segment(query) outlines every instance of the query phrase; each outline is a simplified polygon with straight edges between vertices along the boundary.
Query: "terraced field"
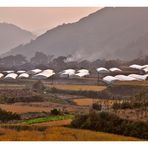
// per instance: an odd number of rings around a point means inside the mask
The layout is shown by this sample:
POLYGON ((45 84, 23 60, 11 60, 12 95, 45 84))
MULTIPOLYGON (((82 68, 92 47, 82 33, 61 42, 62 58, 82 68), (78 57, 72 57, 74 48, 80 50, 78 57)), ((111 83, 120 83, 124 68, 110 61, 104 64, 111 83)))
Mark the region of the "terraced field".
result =
POLYGON ((73 90, 77 91, 81 90, 90 91, 101 91, 107 88, 106 87, 106 86, 91 85, 76 85, 62 84, 55 84, 51 85, 48 85, 48 87, 53 88, 54 87, 58 89, 67 90, 73 90))
POLYGON ((134 141, 141 140, 136 138, 130 137, 120 136, 118 135, 106 133, 87 130, 76 129, 59 126, 51 126, 51 127, 44 128, 46 127, 35 128, 31 130, 31 127, 25 130, 21 130, 17 131, 18 130, 12 129, 0 128, 0 140, 3 141, 134 141))

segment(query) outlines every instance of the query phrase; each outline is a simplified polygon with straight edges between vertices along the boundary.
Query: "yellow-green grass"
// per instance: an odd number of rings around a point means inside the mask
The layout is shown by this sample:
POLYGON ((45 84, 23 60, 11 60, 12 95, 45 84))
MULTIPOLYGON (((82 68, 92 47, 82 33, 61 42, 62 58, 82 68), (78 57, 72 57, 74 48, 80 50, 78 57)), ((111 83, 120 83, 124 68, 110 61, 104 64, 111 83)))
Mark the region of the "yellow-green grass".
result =
POLYGON ((0 138, 1 141, 136 141, 141 140, 136 138, 123 136, 112 134, 102 132, 98 132, 87 130, 78 129, 63 127, 48 127, 46 130, 42 131, 33 130, 33 131, 26 130, 18 131, 10 129, 3 129, 5 128, 0 129, 1 133, 0 138))
POLYGON ((81 90, 88 91, 101 91, 107 88, 105 87, 107 86, 103 86, 91 85, 79 85, 65 84, 51 84, 53 85, 48 85, 48 87, 53 88, 53 87, 58 89, 67 90, 72 90, 77 91, 81 90))
POLYGON ((64 120, 68 119, 72 119, 75 117, 72 115, 56 115, 58 116, 54 115, 50 115, 52 116, 46 117, 38 118, 26 120, 21 123, 28 124, 42 123, 44 122, 53 121, 64 120))

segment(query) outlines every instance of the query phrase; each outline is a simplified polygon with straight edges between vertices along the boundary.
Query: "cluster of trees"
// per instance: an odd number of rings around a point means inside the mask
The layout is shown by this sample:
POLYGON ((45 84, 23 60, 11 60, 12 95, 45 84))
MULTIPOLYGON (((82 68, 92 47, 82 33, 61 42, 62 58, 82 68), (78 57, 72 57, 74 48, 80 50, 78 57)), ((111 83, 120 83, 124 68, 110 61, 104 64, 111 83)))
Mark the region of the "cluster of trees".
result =
POLYGON ((20 120, 20 115, 15 113, 10 112, 0 109, 0 121, 3 122, 7 122, 11 120, 20 120))
POLYGON ((89 113, 91 114, 81 115, 77 115, 73 121, 72 120, 71 126, 75 128, 90 129, 92 130, 105 132, 117 134, 121 135, 130 136, 146 139, 148 139, 148 124, 143 122, 137 121, 132 121, 125 119, 123 119, 114 114, 106 112, 100 112, 98 113, 94 112, 89 113))
POLYGON ((42 69, 47 68, 51 68, 57 70, 57 71, 60 70, 67 68, 72 68, 77 69, 82 68, 86 68, 91 70, 95 68, 103 66, 104 67, 108 68, 115 67, 119 67, 122 65, 127 65, 132 63, 147 64, 148 62, 148 56, 142 59, 139 58, 131 61, 125 62, 118 60, 110 60, 98 59, 94 61, 83 60, 81 61, 69 61, 67 60, 70 55, 68 56, 63 56, 55 57, 52 55, 47 55, 41 52, 36 52, 34 56, 30 59, 29 60, 25 57, 22 55, 11 55, 6 57, 0 58, 0 69, 6 69, 10 68, 15 69, 24 69, 26 70, 34 68, 40 68, 42 69))

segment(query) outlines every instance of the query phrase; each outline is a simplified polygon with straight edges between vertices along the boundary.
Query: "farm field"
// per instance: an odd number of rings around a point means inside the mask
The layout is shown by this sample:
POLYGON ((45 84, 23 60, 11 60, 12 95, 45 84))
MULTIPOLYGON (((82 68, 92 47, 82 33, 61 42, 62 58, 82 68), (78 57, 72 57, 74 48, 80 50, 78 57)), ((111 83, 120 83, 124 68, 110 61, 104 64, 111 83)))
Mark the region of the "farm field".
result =
POLYGON ((53 87, 58 89, 67 90, 72 90, 77 91, 81 90, 90 91, 101 91, 105 89, 107 87, 105 86, 91 85, 72 85, 66 84, 68 85, 60 84, 51 84, 53 85, 48 85, 48 87, 53 88, 53 87))
MULTIPOLYGON (((58 93, 53 93, 47 90, 54 87, 58 89, 71 91, 81 91, 79 90, 88 91, 100 92, 104 91, 115 94, 122 85, 122 89, 127 86, 136 86, 135 91, 139 85, 141 87, 147 86, 147 83, 143 84, 135 82, 131 83, 124 82, 122 83, 115 83, 110 90, 110 86, 82 84, 63 84, 59 83, 55 84, 51 84, 47 82, 42 84, 46 87, 45 91, 31 90, 32 86, 36 81, 31 81, 24 84, 21 82, 14 81, 16 82, 9 82, 5 83, 3 82, 0 86, 0 94, 1 99, 0 108, 6 111, 19 114, 21 117, 21 121, 11 121, 7 123, 0 123, 0 140, 13 141, 17 140, 30 141, 77 141, 123 141, 142 140, 137 138, 125 136, 118 135, 109 133, 98 132, 84 129, 77 129, 70 127, 72 121, 74 116, 78 114, 85 114, 89 113, 91 106, 95 103, 111 106, 115 103, 122 103, 124 98, 120 99, 108 99, 103 96, 101 96, 105 98, 94 98, 84 96, 79 93, 74 94, 58 93), (58 108, 61 112, 66 113, 65 116, 61 115, 51 115, 51 110, 58 108), (35 98, 31 98, 35 96, 35 98)), ((113 113, 123 118, 128 119, 146 121, 147 117, 139 117, 135 115, 141 110, 130 110, 118 110, 113 113)), ((126 88, 124 94, 128 93, 126 88)))
POLYGON ((69 112, 88 112, 88 108, 86 107, 74 105, 67 104, 63 104, 48 102, 33 102, 25 103, 21 102, 23 103, 6 104, 0 104, 0 108, 5 110, 8 111, 12 111, 10 112, 21 114, 31 112, 29 113, 34 112, 50 112, 51 109, 57 108, 63 110, 63 109, 69 112))
POLYGON ((28 130, 20 130, 18 131, 14 129, 12 130, 13 129, 0 128, 0 135, 1 133, 0 140, 3 141, 136 141, 141 139, 131 137, 127 137, 118 135, 105 133, 101 132, 96 132, 88 130, 83 130, 70 128, 59 126, 50 126, 52 127, 43 128, 45 127, 38 129, 40 130, 30 130, 28 127, 28 130), (42 130, 44 131, 41 131, 42 130))
POLYGON ((94 103, 99 103, 97 104, 106 105, 104 104, 108 105, 112 105, 114 103, 118 102, 122 102, 122 100, 117 99, 119 100, 115 99, 117 100, 113 99, 115 100, 111 99, 107 100, 109 99, 100 99, 86 98, 77 98, 72 100, 78 105, 81 106, 90 106, 94 103))
POLYGON ((30 106, 29 104, 27 105, 22 105, 18 103, 14 103, 16 104, 0 104, 0 108, 6 110, 7 111, 11 111, 12 112, 22 114, 20 113, 34 112, 49 112, 49 108, 47 107, 40 107, 30 106))

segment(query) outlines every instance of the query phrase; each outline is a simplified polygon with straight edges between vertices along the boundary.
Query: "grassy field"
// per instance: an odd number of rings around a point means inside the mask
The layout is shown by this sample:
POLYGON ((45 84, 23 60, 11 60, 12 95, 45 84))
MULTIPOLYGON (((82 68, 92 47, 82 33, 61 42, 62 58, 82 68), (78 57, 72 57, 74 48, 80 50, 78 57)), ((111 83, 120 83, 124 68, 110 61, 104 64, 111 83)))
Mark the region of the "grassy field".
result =
POLYGON ((43 131, 35 130, 22 130, 18 131, 13 129, 7 129, 1 128, 0 131, 1 134, 0 139, 2 141, 134 141, 141 140, 136 138, 131 137, 127 137, 108 133, 98 132, 87 130, 76 129, 64 127, 48 127, 47 129, 43 128, 42 127, 43 131))
POLYGON ((73 90, 77 91, 81 90, 90 91, 101 91, 105 89, 107 87, 105 86, 90 85, 76 85, 62 84, 54 84, 52 85, 48 85, 48 87, 53 88, 54 87, 58 89, 67 90, 73 90))
POLYGON ((59 116, 51 116, 42 118, 38 118, 26 120, 21 123, 26 124, 30 124, 41 123, 51 121, 57 121, 62 120, 71 119, 75 116, 71 115, 63 115, 65 116, 61 115, 57 115, 59 116))

